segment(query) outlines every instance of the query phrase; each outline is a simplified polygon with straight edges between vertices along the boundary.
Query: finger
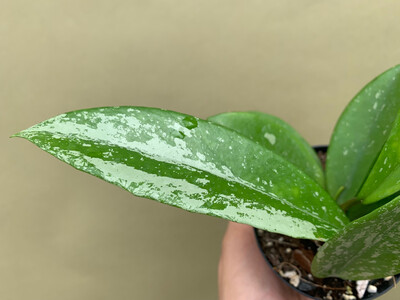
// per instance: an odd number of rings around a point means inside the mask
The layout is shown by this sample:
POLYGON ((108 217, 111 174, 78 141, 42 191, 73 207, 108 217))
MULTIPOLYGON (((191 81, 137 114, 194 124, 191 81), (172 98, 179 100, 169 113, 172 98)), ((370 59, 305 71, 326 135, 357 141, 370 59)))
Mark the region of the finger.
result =
POLYGON ((259 300, 272 299, 276 300, 299 299, 297 294, 280 280, 266 262, 257 244, 253 227, 247 225, 230 222, 223 240, 219 269, 219 284, 220 300, 259 300))

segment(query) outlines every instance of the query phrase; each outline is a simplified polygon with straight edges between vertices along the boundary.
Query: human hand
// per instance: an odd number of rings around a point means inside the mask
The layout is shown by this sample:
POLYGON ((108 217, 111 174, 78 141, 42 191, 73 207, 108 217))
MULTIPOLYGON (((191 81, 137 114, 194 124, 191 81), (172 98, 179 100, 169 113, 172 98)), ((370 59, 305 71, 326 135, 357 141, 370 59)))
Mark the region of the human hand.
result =
POLYGON ((281 281, 273 271, 267 264, 258 247, 252 227, 247 225, 229 222, 222 244, 222 248, 218 271, 219 297, 220 300, 306 300, 308 298, 296 292, 281 281))

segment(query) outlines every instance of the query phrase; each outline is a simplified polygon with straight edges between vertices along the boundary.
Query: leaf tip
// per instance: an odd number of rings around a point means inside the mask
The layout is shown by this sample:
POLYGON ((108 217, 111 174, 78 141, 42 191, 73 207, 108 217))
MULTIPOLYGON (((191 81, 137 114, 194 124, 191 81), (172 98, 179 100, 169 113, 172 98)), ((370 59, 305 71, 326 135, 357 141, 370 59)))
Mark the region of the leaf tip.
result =
POLYGON ((20 134, 20 132, 13 134, 10 136, 8 137, 10 138, 21 137, 20 134))
POLYGON ((16 133, 11 135, 11 136, 8 137, 10 138, 25 138, 24 134, 24 130, 21 131, 16 133))

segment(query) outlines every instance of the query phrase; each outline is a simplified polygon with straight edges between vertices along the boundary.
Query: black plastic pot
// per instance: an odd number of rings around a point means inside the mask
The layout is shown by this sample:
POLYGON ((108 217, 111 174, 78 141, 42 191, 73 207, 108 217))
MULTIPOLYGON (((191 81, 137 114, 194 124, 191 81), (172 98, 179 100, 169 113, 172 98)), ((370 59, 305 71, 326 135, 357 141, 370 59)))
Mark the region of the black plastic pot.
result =
MULTIPOLYGON (((377 281, 381 282, 379 283, 378 289, 376 293, 368 293, 367 291, 362 299, 365 300, 375 299, 381 296, 395 286, 394 282, 398 282, 400 278, 400 274, 394 276, 394 280, 385 281, 384 279, 380 279, 373 281, 372 279, 371 284, 377 281)), ((301 285, 296 288, 296 287, 289 283, 289 281, 281 276, 274 268, 273 264, 270 262, 263 249, 258 232, 259 228, 254 230, 258 246, 261 252, 267 263, 272 269, 277 276, 286 284, 291 288, 296 290, 299 293, 312 299, 323 299, 321 298, 317 298, 310 295, 305 291, 300 289, 301 285)), ((327 146, 316 146, 312 148, 314 148, 316 152, 320 152, 327 153, 327 146)), ((339 300, 334 298, 333 298, 333 300, 339 300)))
MULTIPOLYGON (((289 283, 289 281, 281 276, 275 269, 273 265, 269 260, 262 248, 261 242, 259 236, 257 232, 259 229, 254 228, 254 231, 258 246, 262 254, 268 265, 281 280, 290 288, 294 289, 299 293, 310 298, 311 299, 315 299, 319 300, 324 299, 319 297, 314 297, 308 294, 306 290, 300 290, 305 285, 300 285, 296 287, 289 283)), ((391 289, 394 285, 394 280, 399 283, 400 278, 400 274, 394 276, 395 279, 393 280, 386 281, 382 279, 375 280, 371 280, 370 284, 374 284, 376 281, 380 281, 377 292, 375 293, 370 293, 366 292, 362 300, 366 300, 375 299, 381 296, 391 289)), ((332 300, 338 300, 340 299, 334 298, 332 300)))

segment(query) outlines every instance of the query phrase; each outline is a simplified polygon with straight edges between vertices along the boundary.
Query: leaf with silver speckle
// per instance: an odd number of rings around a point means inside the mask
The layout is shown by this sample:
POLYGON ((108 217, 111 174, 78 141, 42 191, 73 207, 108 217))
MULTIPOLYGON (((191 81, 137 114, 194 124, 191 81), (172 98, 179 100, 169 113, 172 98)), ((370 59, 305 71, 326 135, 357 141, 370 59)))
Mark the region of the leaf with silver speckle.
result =
POLYGON ((387 141, 384 145, 382 150, 357 197, 363 199, 363 203, 368 204, 378 201, 399 191, 400 189, 400 115, 399 113, 387 141))
POLYGON ((109 107, 83 110, 67 113, 45 121, 21 132, 16 135, 32 142, 52 155, 76 168, 119 186, 138 196, 152 199, 193 212, 211 215, 300 238, 327 240, 349 221, 337 205, 323 189, 308 176, 279 156, 251 140, 231 130, 210 122, 179 113, 152 108, 134 107, 109 107))
POLYGON ((326 172, 327 188, 332 197, 336 197, 339 191, 343 188, 337 199, 338 203, 342 204, 356 196, 367 176, 382 148, 391 130, 394 121, 400 108, 400 64, 390 69, 379 76, 364 87, 353 99, 342 114, 334 130, 328 150, 326 168, 326 172))
POLYGON ((281 156, 296 166, 312 178, 323 187, 324 185, 324 176, 321 164, 315 152, 303 137, 290 125, 277 117, 268 114, 257 112, 229 112, 210 117, 208 120, 229 128, 234 130, 251 139, 270 150, 281 156))
POLYGON ((370 280, 384 277, 400 273, 400 196, 390 202, 367 215, 352 222, 320 248, 312 263, 312 273, 318 277, 337 277, 352 280, 370 280))

